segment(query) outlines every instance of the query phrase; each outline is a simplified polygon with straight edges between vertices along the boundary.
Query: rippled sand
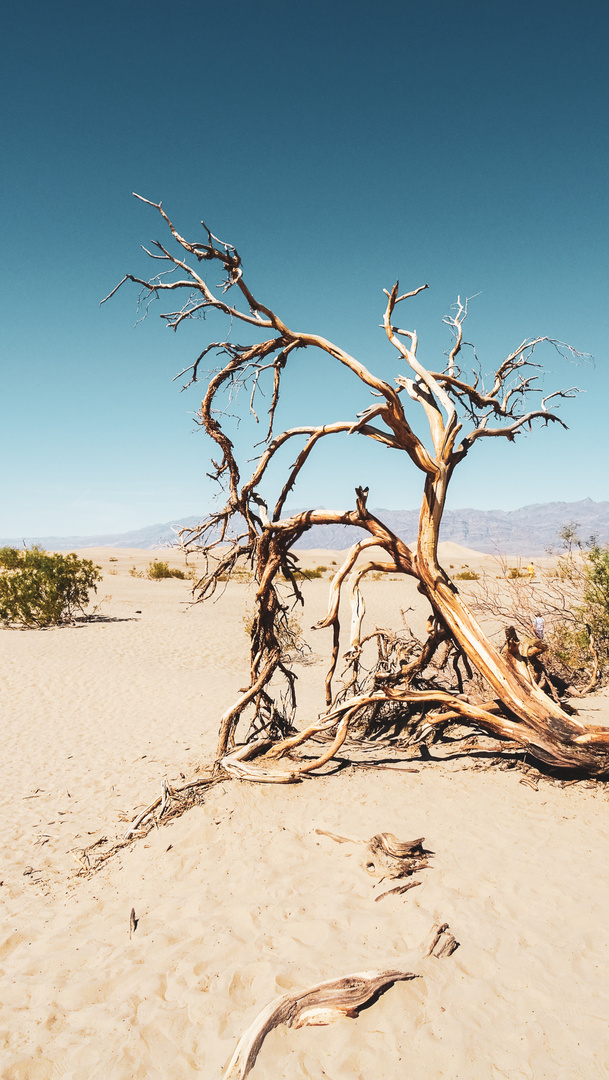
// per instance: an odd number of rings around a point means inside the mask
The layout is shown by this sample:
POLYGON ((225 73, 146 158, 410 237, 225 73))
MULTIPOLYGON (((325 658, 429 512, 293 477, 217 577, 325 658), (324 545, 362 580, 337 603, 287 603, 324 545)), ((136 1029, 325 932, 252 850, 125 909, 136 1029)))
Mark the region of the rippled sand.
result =
MULTIPOLYGON (((242 615, 252 596, 248 584, 230 584, 216 602, 190 608, 187 583, 130 577, 129 569, 147 567, 151 552, 85 551, 105 568, 97 621, 49 631, 0 631, 3 682, 0 907, 0 1077, 4 1080, 183 1080, 220 1077, 241 1034, 274 996, 359 970, 399 967, 401 954, 421 941, 434 921, 447 921, 461 945, 452 957, 427 967, 423 977, 393 986, 358 1017, 321 1028, 277 1029, 265 1042, 251 1077, 270 1080, 330 1077, 334 1080, 479 1079, 609 1077, 609 944, 605 909, 609 885, 609 821, 605 789, 593 784, 527 786, 518 770, 482 771, 460 761, 410 763, 417 773, 349 768, 290 787, 223 782, 211 789, 204 803, 122 850, 96 873, 84 876, 77 858, 97 840, 119 838, 131 817, 159 793, 163 776, 175 787, 212 759, 219 716, 247 678, 247 644, 242 615), (376 886, 362 867, 363 844, 337 844, 317 828, 362 841, 383 830, 408 840, 422 835, 435 854, 417 889, 374 901, 387 884, 376 886), (135 908, 138 925, 130 937, 130 909, 135 908)), ((415 589, 389 581, 370 582, 365 594, 371 620, 382 626, 405 608, 420 631, 426 615, 415 589)), ((322 662, 298 669, 303 722, 321 707, 322 662)), ((328 581, 305 582, 308 626, 322 613, 328 581)), ((608 698, 602 694, 589 702, 593 721, 609 720, 608 698)), ((312 564, 341 558, 325 551, 301 556, 312 564)), ((309 634, 314 651, 321 659, 328 640, 309 634)), ((380 756, 363 750, 360 761, 380 756)))

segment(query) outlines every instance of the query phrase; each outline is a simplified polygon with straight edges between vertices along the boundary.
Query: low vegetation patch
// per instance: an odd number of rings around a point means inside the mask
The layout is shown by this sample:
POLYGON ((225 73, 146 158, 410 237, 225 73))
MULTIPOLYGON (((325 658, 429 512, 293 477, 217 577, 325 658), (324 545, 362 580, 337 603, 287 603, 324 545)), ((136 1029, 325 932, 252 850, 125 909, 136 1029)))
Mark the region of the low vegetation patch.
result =
POLYGON ((549 644, 566 677, 570 680, 584 670, 592 668, 589 682, 590 688, 600 681, 606 681, 609 671, 609 547, 601 546, 594 542, 590 550, 582 553, 580 560, 575 560, 569 555, 560 560, 558 580, 564 588, 570 586, 571 608, 562 619, 554 620, 549 637, 549 644))
POLYGON ((179 568, 170 567, 166 561, 154 560, 149 566, 147 572, 147 577, 152 580, 159 580, 171 578, 186 580, 188 575, 179 568))
POLYGON ((37 547, 22 550, 6 547, 0 550, 0 620, 6 625, 19 625, 43 628, 72 622, 77 612, 84 614, 84 608, 88 604, 90 591, 96 591, 96 584, 101 578, 101 568, 89 560, 79 559, 76 554, 50 554, 37 547))

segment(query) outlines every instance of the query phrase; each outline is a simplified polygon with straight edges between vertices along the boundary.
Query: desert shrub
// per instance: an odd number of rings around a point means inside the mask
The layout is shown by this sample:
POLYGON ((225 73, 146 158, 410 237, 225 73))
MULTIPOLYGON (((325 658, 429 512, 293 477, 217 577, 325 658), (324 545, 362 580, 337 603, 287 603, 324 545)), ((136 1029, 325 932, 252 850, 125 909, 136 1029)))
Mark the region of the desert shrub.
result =
POLYGON ((144 577, 144 572, 138 570, 134 564, 129 571, 130 576, 139 578, 144 577))
POLYGON ((550 652, 548 659, 550 665, 571 682, 578 673, 584 671, 592 659, 589 636, 585 628, 566 621, 555 624, 547 637, 547 642, 550 652))
POLYGON ((541 615, 545 624, 544 642, 548 647, 542 659, 545 669, 568 685, 589 688, 609 675, 609 546, 601 547, 590 537, 590 549, 585 552, 583 542, 578 539, 575 525, 566 526, 559 534, 565 550, 553 567, 539 569, 534 587, 527 573, 511 574, 505 561, 501 561, 502 572, 495 581, 486 575, 474 598, 473 610, 513 625, 525 639, 536 633, 535 623, 537 615, 541 615))
POLYGON ((250 583, 253 579, 253 574, 246 569, 238 567, 219 574, 216 579, 220 582, 227 582, 229 581, 241 583, 250 583))
POLYGON ((468 569, 458 573, 454 575, 455 579, 469 581, 476 581, 480 579, 480 574, 474 571, 468 569))
MULTIPOLYGON (((21 560, 22 552, 17 549, 8 547, 0 548, 0 568, 10 570, 17 569, 21 564, 21 560)), ((36 551, 40 549, 34 547, 31 551, 36 551)))
POLYGON ((521 578, 526 578, 529 576, 527 572, 523 571, 516 567, 513 567, 508 570, 507 576, 509 580, 515 580, 521 578))
POLYGON ((154 560, 148 567, 147 575, 150 580, 159 580, 171 578, 177 578, 185 581, 187 575, 181 569, 169 567, 168 563, 160 560, 154 560))
POLYGON ((326 567, 318 567, 316 568, 294 570, 293 574, 294 580, 311 580, 321 578, 326 567))
POLYGON ((101 569, 90 560, 79 559, 76 554, 49 554, 37 547, 27 550, 6 548, 0 549, 0 620, 6 625, 20 625, 42 627, 72 622, 77 611, 82 612, 89 599, 90 590, 96 591, 96 582, 101 580, 101 569))
POLYGON ((570 675, 580 671, 592 662, 597 666, 600 678, 604 675, 609 667, 609 546, 602 547, 594 543, 590 550, 582 555, 581 569, 569 556, 562 559, 561 581, 571 580, 580 593, 580 601, 573 606, 570 619, 556 624, 552 629, 549 640, 553 652, 566 673, 570 675))

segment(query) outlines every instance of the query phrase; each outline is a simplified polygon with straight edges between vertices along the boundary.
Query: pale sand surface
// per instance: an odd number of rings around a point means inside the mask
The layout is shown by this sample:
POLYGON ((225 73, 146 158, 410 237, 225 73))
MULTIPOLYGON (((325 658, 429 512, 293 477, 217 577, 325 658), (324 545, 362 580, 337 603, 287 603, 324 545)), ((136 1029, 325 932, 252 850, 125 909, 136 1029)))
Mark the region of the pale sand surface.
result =
MULTIPOLYGON (((0 1077, 4 1080, 181 1080, 220 1077, 243 1030, 275 995, 360 970, 399 967, 401 952, 420 943, 434 921, 447 921, 461 946, 450 959, 428 963, 422 978, 396 984, 359 1017, 322 1028, 278 1029, 267 1038, 251 1077, 263 1080, 404 1078, 600 1078, 609 1076, 609 936, 605 904, 609 886, 609 822, 604 788, 582 783, 564 789, 541 782, 537 791, 521 783, 519 771, 481 771, 459 761, 409 763, 418 773, 350 768, 292 786, 220 783, 203 804, 123 850, 97 873, 84 879, 73 856, 98 838, 121 836, 123 820, 157 796, 164 775, 175 785, 212 758, 219 716, 246 680, 248 650, 242 614, 250 586, 230 584, 216 603, 188 607, 188 582, 131 578, 129 567, 145 568, 154 555, 183 566, 180 555, 119 550, 81 552, 104 566, 99 621, 44 632, 1 630, 3 688, 0 900, 0 1077), (416 890, 374 901, 391 882, 376 887, 361 865, 363 846, 335 843, 316 828, 363 840, 382 830, 409 840, 423 835, 435 855, 416 890), (128 915, 134 906, 139 923, 130 940, 128 915)), ((415 589, 385 578, 364 588, 371 622, 386 626, 410 606, 414 629, 421 633, 426 615, 415 589)), ((322 665, 298 666, 302 723, 321 707, 322 665)), ((303 582, 309 607, 305 627, 323 612, 328 582, 303 582)), ((594 722, 609 719, 608 699, 603 693, 589 702, 594 722)), ((301 553, 304 566, 341 560, 335 552, 301 553)), ((458 566, 483 558, 461 551, 445 554, 458 566)), ((324 658, 328 638, 308 634, 316 655, 324 658)))

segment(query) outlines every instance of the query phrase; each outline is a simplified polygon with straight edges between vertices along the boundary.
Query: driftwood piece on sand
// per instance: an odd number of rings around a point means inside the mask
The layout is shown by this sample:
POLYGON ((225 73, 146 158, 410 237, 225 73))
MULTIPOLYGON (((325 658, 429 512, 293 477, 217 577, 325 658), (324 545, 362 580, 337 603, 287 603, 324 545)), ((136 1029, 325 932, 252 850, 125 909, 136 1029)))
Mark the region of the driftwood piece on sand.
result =
POLYGON ((367 845, 364 860, 365 869, 372 876, 383 878, 399 878, 409 876, 413 873, 428 866, 430 857, 433 853, 423 848, 424 837, 408 842, 400 842, 393 833, 383 832, 372 837, 367 845))
POLYGON ((384 971, 360 972, 318 984, 302 992, 282 995, 269 1003, 259 1014, 241 1038, 224 1074, 224 1080, 245 1080, 253 1068, 266 1035, 281 1023, 294 1028, 325 1025, 345 1017, 357 1018, 360 1009, 397 981, 417 978, 417 973, 406 968, 432 955, 438 958, 450 956, 458 945, 447 924, 435 925, 419 949, 408 952, 403 959, 403 967, 384 971))

